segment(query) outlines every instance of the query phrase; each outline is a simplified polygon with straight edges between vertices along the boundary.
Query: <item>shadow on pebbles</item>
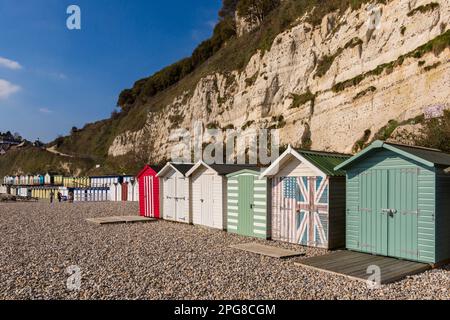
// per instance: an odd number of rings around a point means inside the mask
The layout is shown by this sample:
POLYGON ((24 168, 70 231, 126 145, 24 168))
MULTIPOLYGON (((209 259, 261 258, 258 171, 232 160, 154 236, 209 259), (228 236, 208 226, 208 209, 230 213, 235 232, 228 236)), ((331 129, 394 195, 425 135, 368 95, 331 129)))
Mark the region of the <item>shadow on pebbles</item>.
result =
POLYGON ((86 222, 85 218, 137 214, 138 203, 104 203, 50 204, 42 203, 0 203, 0 299, 450 299, 450 266, 429 271, 377 289, 370 289, 363 283, 350 280, 342 277, 309 270, 294 265, 292 259, 283 260, 261 256, 229 248, 230 245, 254 241, 284 248, 304 251, 306 257, 325 254, 325 250, 302 247, 285 243, 255 240, 206 228, 162 221, 141 224, 97 225, 86 222), (71 275, 68 269, 76 272, 71 275))

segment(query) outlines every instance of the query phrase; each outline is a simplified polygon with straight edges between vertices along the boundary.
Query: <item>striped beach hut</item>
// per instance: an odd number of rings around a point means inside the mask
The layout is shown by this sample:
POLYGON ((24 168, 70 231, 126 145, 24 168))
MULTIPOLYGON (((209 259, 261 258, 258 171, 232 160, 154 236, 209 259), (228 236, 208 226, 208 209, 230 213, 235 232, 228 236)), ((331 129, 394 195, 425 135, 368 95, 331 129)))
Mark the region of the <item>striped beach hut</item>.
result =
POLYGON ((122 178, 118 175, 107 175, 105 176, 91 176, 90 179, 90 185, 92 188, 96 188, 109 187, 113 184, 116 183, 121 183, 120 178, 122 178))
POLYGON ((157 176, 157 172, 162 168, 154 166, 146 165, 140 172, 137 176, 138 181, 139 185, 139 198, 140 212, 141 216, 156 218, 160 218, 160 186, 159 179, 157 176))
POLYGON ((186 173, 193 167, 193 164, 167 163, 162 170, 158 171, 158 176, 160 179, 161 209, 164 219, 180 222, 191 223, 190 206, 190 187, 189 178, 186 177, 186 173))
POLYGON ((308 246, 331 249, 345 247, 345 172, 333 169, 339 164, 350 158, 350 156, 341 154, 315 151, 294 150, 290 145, 287 150, 262 173, 261 177, 271 178, 272 182, 271 189, 271 206, 272 224, 271 229, 272 239, 308 246))
POLYGON ((227 180, 226 175, 235 172, 246 169, 253 169, 256 167, 252 165, 216 164, 209 165, 202 161, 196 164, 186 173, 186 177, 190 177, 192 194, 192 218, 193 224, 200 225, 212 228, 222 229, 226 229, 226 223, 227 219, 226 215, 227 199, 227 180))
POLYGON ((270 218, 268 202, 269 194, 270 189, 268 185, 268 179, 264 177, 260 177, 261 171, 258 169, 245 169, 227 175, 227 231, 231 233, 235 233, 246 236, 266 239, 270 237, 270 218))

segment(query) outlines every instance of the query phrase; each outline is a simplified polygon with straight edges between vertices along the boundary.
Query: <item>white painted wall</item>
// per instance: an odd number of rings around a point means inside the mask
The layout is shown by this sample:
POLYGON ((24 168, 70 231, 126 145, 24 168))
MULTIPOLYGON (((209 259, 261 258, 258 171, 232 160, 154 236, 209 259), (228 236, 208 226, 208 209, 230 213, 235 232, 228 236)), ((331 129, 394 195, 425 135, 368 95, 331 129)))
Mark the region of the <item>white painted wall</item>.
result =
POLYGON ((224 229, 224 222, 226 217, 225 213, 226 191, 226 182, 225 178, 219 175, 214 171, 206 168, 202 166, 193 173, 191 181, 192 191, 192 213, 193 223, 219 229, 224 229), (204 198, 204 202, 200 201, 204 198))

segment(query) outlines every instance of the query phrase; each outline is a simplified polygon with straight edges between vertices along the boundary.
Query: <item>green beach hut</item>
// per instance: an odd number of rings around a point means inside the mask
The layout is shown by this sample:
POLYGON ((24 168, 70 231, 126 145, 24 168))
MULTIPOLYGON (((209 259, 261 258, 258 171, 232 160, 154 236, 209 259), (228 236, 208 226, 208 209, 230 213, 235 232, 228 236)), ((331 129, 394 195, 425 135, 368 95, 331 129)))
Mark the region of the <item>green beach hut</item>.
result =
POLYGON ((270 235, 270 224, 268 207, 267 203, 268 195, 268 179, 264 177, 260 178, 260 171, 256 168, 254 169, 245 169, 227 175, 227 231, 245 236, 267 239, 270 235))
POLYGON ((449 172, 450 162, 450 155, 437 150, 376 141, 367 148, 350 159, 337 166, 335 170, 346 170, 347 175, 346 184, 346 247, 350 250, 434 264, 450 259, 450 176, 449 172))

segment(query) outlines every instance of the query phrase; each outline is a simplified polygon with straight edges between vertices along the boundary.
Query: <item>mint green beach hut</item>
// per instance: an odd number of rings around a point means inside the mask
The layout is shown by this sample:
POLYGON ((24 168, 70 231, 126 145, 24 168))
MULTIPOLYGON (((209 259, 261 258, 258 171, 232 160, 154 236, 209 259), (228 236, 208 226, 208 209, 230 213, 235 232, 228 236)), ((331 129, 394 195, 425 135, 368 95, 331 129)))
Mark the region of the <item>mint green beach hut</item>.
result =
POLYGON ((260 179, 260 170, 256 169, 246 169, 236 172, 227 175, 227 231, 245 236, 266 239, 270 236, 270 224, 268 202, 268 179, 264 177, 260 179))

